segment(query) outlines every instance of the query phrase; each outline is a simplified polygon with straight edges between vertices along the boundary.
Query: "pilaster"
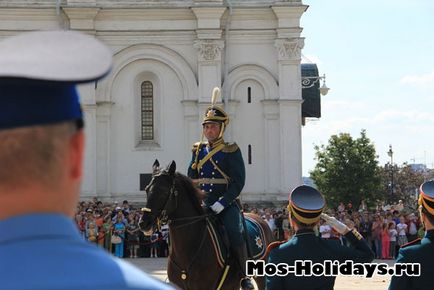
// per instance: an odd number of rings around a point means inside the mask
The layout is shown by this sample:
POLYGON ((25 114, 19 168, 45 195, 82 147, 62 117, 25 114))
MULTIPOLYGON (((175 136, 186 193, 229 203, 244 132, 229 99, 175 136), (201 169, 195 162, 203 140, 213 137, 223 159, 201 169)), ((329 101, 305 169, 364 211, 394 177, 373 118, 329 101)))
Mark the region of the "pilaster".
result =
POLYGON ((280 141, 280 150, 281 164, 280 171, 282 199, 287 199, 287 193, 295 187, 302 183, 302 165, 301 127, 301 108, 302 100, 279 100, 280 141))
POLYGON ((98 197, 101 197, 107 200, 111 198, 110 163, 110 130, 111 108, 113 104, 112 102, 101 101, 96 103, 96 133, 95 131, 96 139, 96 149, 97 147, 96 156, 96 192, 98 197))
POLYGON ((186 143, 184 148, 191 148, 192 142, 196 142, 199 141, 201 130, 198 124, 199 117, 198 113, 198 104, 196 100, 184 100, 180 102, 183 104, 184 114, 184 122, 185 126, 184 135, 184 139, 186 143))
POLYGON ((279 122, 280 110, 278 100, 262 100, 264 119, 264 128, 265 134, 264 138, 265 142, 265 165, 264 172, 266 173, 265 186, 267 192, 272 192, 276 193, 281 192, 281 163, 282 161, 280 157, 280 127, 279 122))

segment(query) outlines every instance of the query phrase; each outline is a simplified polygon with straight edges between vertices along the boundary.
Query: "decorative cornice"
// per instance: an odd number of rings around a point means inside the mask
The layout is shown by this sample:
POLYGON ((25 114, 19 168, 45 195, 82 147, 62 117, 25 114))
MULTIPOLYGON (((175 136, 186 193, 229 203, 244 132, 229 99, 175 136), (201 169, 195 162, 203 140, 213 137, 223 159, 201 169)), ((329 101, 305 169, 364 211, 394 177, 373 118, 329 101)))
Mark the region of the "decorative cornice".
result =
POLYGON ((278 52, 279 60, 297 60, 301 58, 301 50, 304 46, 304 38, 294 38, 290 39, 276 39, 275 44, 276 49, 277 48, 278 52))
POLYGON ((211 40, 208 39, 204 40, 196 40, 194 43, 194 47, 198 49, 199 51, 199 61, 217 61, 221 60, 221 51, 224 47, 224 42, 220 40, 211 40))

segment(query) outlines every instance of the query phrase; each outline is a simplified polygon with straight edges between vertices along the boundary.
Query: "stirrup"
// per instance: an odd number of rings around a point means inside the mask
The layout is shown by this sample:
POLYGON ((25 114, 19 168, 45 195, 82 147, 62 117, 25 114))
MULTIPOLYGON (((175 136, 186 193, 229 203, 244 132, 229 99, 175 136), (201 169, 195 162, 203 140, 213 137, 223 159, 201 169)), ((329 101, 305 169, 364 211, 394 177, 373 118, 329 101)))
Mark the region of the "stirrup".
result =
POLYGON ((254 290, 255 288, 251 280, 251 278, 246 277, 242 279, 241 278, 240 284, 241 290, 254 290))

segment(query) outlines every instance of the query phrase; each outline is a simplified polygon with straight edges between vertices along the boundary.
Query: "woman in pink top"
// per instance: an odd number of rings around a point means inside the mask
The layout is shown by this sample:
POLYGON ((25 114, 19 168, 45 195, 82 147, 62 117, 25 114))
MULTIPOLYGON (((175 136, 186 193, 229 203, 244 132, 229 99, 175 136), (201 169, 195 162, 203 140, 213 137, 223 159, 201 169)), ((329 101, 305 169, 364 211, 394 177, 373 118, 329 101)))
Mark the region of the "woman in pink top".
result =
POLYGON ((385 223, 382 226, 382 239, 381 237, 382 245, 382 259, 390 259, 390 251, 389 253, 390 245, 390 239, 388 225, 389 224, 385 223))

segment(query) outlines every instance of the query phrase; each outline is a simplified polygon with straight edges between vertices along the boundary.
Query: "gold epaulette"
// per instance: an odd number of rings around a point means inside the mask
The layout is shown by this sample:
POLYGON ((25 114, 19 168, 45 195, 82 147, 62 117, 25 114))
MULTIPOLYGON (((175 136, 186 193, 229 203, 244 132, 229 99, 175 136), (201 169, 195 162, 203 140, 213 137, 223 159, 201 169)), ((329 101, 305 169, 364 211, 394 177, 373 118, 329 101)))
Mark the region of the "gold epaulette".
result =
POLYGON ((235 143, 225 143, 225 147, 222 150, 222 152, 228 153, 232 153, 234 152, 239 148, 237 144, 235 143))
POLYGON ((359 240, 362 240, 363 238, 363 236, 355 229, 351 230, 351 231, 355 237, 359 240))
POLYGON ((270 243, 267 247, 266 252, 264 256, 267 260, 269 254, 271 251, 272 250, 277 247, 284 243, 288 242, 286 241, 277 241, 270 243))
POLYGON ((193 144, 192 148, 192 152, 196 152, 197 148, 199 145, 200 144, 202 144, 202 146, 206 145, 208 143, 204 142, 200 143, 202 142, 197 142, 193 144))
POLYGON ((401 246, 401 248, 403 248, 414 245, 419 244, 421 243, 421 239, 419 238, 417 239, 416 239, 401 246))

